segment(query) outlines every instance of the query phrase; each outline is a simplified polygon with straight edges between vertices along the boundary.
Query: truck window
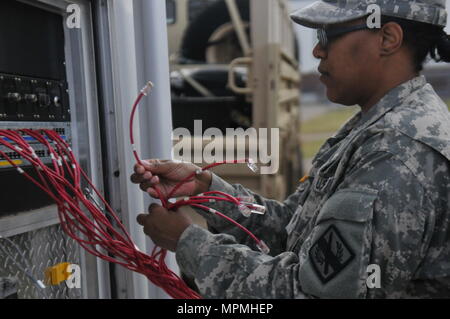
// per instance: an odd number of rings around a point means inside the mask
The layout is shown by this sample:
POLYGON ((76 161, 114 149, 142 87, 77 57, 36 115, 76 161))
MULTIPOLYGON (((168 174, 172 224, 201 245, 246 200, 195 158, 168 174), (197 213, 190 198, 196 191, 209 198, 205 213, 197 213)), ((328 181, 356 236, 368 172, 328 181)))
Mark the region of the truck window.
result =
POLYGON ((174 24, 176 21, 176 7, 175 0, 166 0, 166 18, 167 24, 174 24))

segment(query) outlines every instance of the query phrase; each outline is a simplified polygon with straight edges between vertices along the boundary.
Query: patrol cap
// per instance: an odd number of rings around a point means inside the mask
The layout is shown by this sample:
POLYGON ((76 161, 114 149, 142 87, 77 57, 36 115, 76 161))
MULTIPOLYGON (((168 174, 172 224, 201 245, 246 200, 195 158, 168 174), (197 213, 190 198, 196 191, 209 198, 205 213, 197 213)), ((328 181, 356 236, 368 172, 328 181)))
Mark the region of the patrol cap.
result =
POLYGON ((445 0, 323 0, 314 2, 310 5, 296 11, 290 15, 293 21, 304 26, 312 28, 319 28, 327 25, 346 22, 367 16, 373 12, 368 10, 368 5, 375 4, 380 7, 382 15, 400 18, 446 27, 447 18, 446 5, 445 0))

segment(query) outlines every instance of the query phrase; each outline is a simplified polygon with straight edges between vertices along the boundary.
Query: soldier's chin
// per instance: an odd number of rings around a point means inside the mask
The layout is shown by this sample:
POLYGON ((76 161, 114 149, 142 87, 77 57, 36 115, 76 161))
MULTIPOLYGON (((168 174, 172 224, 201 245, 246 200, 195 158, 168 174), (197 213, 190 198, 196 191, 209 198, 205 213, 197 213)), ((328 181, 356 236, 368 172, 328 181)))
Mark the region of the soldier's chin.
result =
POLYGON ((338 93, 331 89, 327 86, 326 90, 326 94, 329 101, 340 104, 340 102, 338 102, 342 99, 340 99, 338 93))
POLYGON ((341 94, 340 94, 335 90, 331 89, 328 87, 327 86, 326 92, 327 98, 330 102, 347 106, 351 106, 355 105, 355 103, 351 97, 346 97, 341 94))

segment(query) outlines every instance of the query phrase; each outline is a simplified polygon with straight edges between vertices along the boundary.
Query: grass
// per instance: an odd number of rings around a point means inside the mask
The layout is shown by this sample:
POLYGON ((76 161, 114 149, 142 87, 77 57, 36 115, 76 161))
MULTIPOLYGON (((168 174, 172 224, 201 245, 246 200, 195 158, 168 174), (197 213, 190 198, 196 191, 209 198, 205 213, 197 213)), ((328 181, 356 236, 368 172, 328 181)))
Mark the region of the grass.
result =
MULTIPOLYGON (((301 135, 310 134, 318 134, 317 138, 309 136, 308 138, 303 138, 302 147, 303 154, 306 159, 309 159, 315 156, 315 155, 326 140, 325 135, 331 136, 351 117, 360 109, 357 107, 346 107, 344 108, 336 109, 314 118, 302 124, 301 131, 301 135)), ((450 99, 446 101, 450 112, 450 99)))
POLYGON ((333 133, 337 131, 343 124, 359 110, 359 107, 344 107, 340 109, 335 109, 320 116, 314 118, 304 123, 301 128, 301 133, 304 134, 327 133, 333 133))
POLYGON ((317 140, 307 141, 303 141, 302 144, 302 152, 305 159, 309 159, 314 157, 320 148, 324 143, 327 139, 319 139, 317 140))
POLYGON ((334 109, 322 115, 316 117, 302 124, 301 133, 303 135, 302 148, 303 154, 306 159, 313 158, 328 137, 332 135, 349 119, 359 110, 359 107, 346 107, 344 108, 334 109), (317 137, 313 136, 317 133, 317 137))

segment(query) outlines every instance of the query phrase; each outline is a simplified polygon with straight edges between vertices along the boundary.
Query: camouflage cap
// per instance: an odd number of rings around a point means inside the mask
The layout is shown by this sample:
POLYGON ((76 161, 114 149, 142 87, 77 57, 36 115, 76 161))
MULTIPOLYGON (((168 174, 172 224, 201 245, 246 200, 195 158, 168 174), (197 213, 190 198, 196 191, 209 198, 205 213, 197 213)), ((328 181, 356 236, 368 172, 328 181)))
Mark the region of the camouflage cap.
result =
POLYGON ((446 26, 447 16, 445 0, 324 0, 317 1, 306 7, 293 12, 291 15, 292 20, 297 23, 312 28, 318 28, 326 25, 340 23, 349 21, 367 16, 371 13, 367 9, 369 5, 374 4, 379 6, 383 15, 401 18, 442 26, 446 26))

